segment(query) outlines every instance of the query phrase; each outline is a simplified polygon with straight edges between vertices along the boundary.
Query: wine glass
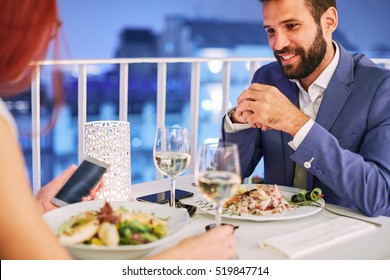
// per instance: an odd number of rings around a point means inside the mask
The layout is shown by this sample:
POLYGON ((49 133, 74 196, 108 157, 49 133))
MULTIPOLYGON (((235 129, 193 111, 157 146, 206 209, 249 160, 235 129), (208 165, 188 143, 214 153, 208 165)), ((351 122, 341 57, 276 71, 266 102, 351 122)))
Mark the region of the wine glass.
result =
POLYGON ((171 207, 175 207, 175 191, 176 177, 183 173, 189 165, 191 157, 188 133, 185 128, 175 127, 169 128, 158 128, 156 132, 153 151, 154 163, 159 172, 167 176, 170 180, 170 197, 169 204, 171 207))
POLYGON ((220 142, 222 143, 207 143, 202 145, 199 149, 198 157, 195 169, 195 180, 198 188, 208 201, 214 203, 215 209, 215 222, 217 226, 221 224, 221 216, 224 201, 232 196, 236 193, 241 182, 241 175, 239 159, 238 148, 236 144, 220 142))

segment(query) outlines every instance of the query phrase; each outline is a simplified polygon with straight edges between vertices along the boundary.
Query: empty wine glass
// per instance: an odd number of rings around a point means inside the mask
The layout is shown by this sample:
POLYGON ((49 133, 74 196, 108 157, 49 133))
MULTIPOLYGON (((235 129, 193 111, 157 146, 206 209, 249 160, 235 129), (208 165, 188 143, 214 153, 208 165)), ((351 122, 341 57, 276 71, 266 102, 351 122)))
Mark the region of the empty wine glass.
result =
POLYGON ((175 189, 176 177, 183 173, 189 165, 191 157, 190 152, 190 148, 187 129, 183 128, 173 127, 171 128, 158 128, 156 132, 153 151, 154 163, 159 172, 167 176, 170 180, 170 197, 169 204, 171 207, 175 207, 175 189))
POLYGON ((236 193, 241 182, 240 167, 238 151, 238 148, 236 144, 228 143, 210 143, 204 144, 200 147, 195 169, 195 179, 197 186, 206 199, 215 204, 215 221, 216 225, 221 225, 221 216, 224 201, 232 196, 236 193))

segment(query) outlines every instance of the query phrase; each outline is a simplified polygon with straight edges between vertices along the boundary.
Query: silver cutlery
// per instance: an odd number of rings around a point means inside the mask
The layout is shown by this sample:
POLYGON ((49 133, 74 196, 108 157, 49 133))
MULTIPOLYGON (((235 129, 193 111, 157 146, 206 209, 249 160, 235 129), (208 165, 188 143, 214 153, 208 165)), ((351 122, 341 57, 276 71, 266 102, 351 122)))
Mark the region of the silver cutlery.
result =
POLYGON ((382 224, 371 221, 366 220, 362 218, 360 218, 353 216, 345 214, 340 213, 333 210, 331 210, 320 203, 315 201, 311 201, 311 202, 305 205, 310 206, 319 207, 331 213, 336 215, 345 217, 349 218, 354 219, 368 223, 369 223, 377 227, 382 227, 382 224))
POLYGON ((182 203, 180 200, 176 199, 175 200, 175 204, 176 208, 185 208, 189 214, 190 217, 192 217, 195 213, 197 209, 197 207, 196 206, 182 203))

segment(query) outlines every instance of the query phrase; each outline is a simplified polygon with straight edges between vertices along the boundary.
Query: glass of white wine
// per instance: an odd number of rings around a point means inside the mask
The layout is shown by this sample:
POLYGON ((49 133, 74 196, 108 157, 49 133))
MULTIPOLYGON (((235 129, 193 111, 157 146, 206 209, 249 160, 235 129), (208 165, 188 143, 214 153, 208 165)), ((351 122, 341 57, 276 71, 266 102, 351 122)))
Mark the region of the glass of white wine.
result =
POLYGON ((178 127, 173 127, 169 128, 158 128, 156 132, 153 151, 154 162, 158 171, 170 179, 170 197, 169 204, 171 207, 175 207, 175 191, 176 177, 180 175, 188 168, 191 158, 189 140, 188 132, 187 129, 178 127))
POLYGON ((195 170, 195 179, 197 186, 206 199, 214 204, 215 208, 215 221, 216 225, 220 225, 223 205, 224 201, 232 196, 236 193, 241 182, 241 175, 239 159, 238 148, 236 144, 230 143, 211 143, 203 144, 199 149, 195 170))

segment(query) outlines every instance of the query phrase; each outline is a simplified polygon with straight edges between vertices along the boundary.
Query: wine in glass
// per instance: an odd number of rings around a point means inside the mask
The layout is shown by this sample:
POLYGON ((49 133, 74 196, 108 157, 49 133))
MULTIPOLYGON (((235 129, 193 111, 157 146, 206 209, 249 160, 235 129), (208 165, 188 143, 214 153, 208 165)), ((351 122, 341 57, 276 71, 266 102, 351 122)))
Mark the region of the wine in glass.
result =
POLYGON ((176 177, 183 173, 188 167, 191 159, 190 148, 187 129, 183 128, 171 127, 173 128, 157 128, 156 133, 153 151, 154 163, 159 172, 167 176, 170 180, 170 196, 169 205, 175 208, 175 189, 176 177))
POLYGON ((236 193, 241 182, 240 167, 237 144, 223 143, 210 143, 204 144, 200 147, 195 170, 195 181, 200 191, 206 198, 210 202, 214 203, 216 211, 215 216, 215 221, 216 225, 221 225, 221 216, 224 201, 232 196, 236 193))

